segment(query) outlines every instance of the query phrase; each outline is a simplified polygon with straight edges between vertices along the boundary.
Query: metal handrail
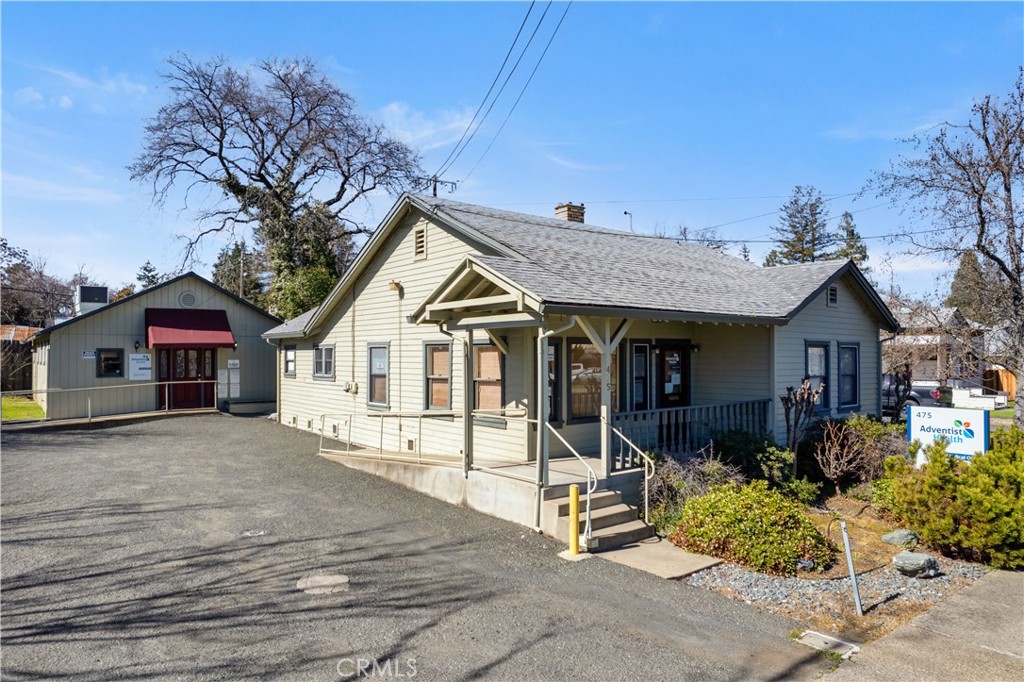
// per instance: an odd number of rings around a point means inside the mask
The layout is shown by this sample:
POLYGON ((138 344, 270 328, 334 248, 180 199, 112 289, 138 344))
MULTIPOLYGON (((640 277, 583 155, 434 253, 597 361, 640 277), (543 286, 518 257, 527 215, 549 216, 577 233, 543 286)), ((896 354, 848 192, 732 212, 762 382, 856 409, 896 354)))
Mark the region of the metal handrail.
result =
POLYGON ((645 514, 644 518, 645 522, 649 524, 649 482, 654 476, 656 464, 653 459, 644 452, 629 439, 617 428, 608 424, 611 431, 620 438, 621 442, 629 447, 643 458, 644 464, 644 510, 645 514))
MULTIPOLYGON (((592 536, 591 521, 591 494, 596 490, 598 479, 596 474, 590 465, 586 461, 550 423, 545 422, 545 426, 560 440, 573 455, 583 463, 587 470, 588 474, 588 480, 586 494, 586 519, 584 535, 587 541, 587 546, 589 549, 589 542, 592 536)), ((578 528, 574 528, 569 530, 578 534, 578 528)))

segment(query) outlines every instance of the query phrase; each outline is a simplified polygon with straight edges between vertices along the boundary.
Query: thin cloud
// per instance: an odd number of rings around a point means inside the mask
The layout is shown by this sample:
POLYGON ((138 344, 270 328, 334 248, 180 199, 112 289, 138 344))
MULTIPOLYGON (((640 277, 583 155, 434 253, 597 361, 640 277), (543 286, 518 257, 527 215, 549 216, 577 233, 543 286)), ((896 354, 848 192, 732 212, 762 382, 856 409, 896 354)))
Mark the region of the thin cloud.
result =
POLYGON ((93 79, 70 70, 56 67, 41 66, 36 68, 43 72, 57 77, 73 87, 82 90, 106 93, 110 94, 143 95, 148 92, 148 87, 142 82, 133 80, 123 74, 110 75, 104 72, 98 79, 93 79))
POLYGON ((33 87, 29 86, 20 89, 15 92, 14 95, 15 102, 21 105, 39 105, 43 103, 45 99, 43 95, 33 87))
POLYGON ((445 110, 432 114, 425 113, 411 108, 405 102, 391 102, 380 111, 380 119, 389 130, 402 141, 421 151, 428 151, 453 144, 459 139, 472 117, 472 111, 468 108, 461 110, 445 110))
POLYGON ((584 163, 550 153, 545 153, 543 157, 559 166, 573 170, 586 171, 603 171, 610 170, 610 168, 602 166, 584 163))
POLYGON ((73 105, 73 100, 67 95, 63 95, 58 99, 58 104, 59 108, 64 109, 70 109, 73 105))
POLYGON ((125 197, 117 193, 101 188, 94 188, 65 184, 19 175, 3 173, 2 178, 5 195, 32 200, 86 203, 95 204, 109 204, 121 202, 125 197))

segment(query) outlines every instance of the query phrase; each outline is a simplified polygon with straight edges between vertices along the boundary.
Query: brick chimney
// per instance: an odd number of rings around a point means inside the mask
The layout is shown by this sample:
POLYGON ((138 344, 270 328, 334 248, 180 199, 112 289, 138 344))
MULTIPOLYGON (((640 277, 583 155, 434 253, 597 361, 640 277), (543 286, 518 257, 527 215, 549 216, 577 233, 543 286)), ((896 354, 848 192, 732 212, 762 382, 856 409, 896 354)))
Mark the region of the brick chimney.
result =
POLYGON ((555 206, 555 218, 580 223, 585 223, 585 207, 583 204, 577 205, 570 202, 555 206))

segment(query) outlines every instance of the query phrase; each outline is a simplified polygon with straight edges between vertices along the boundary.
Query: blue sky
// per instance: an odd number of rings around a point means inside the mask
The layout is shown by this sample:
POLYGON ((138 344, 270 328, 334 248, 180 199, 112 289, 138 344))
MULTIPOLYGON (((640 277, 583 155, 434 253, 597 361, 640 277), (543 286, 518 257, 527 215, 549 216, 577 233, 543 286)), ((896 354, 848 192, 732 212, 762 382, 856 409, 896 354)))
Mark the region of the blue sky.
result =
MULTIPOLYGON (((767 250, 775 212, 797 185, 813 185, 830 197, 833 218, 850 209, 863 236, 886 234, 913 221, 871 197, 848 197, 906 147, 897 140, 946 120, 965 121, 975 97, 1009 92, 1024 57, 1024 4, 1005 3, 709 3, 575 2, 512 117, 482 161, 476 165, 518 95, 566 5, 553 4, 521 66, 481 130, 445 177, 462 182, 453 199, 549 216, 560 201, 585 202, 589 223, 628 230, 630 210, 637 232, 718 226, 724 238, 746 241, 757 261, 767 250)), ((4 2, 0 8, 2 39, 2 233, 10 242, 46 259, 51 271, 67 277, 82 267, 95 279, 113 286, 131 281, 146 259, 163 271, 179 267, 182 243, 174 237, 196 227, 180 200, 154 207, 147 186, 132 182, 125 169, 140 149, 143 125, 169 96, 159 77, 168 56, 180 51, 201 59, 222 55, 240 67, 267 57, 310 57, 357 100, 359 111, 386 124, 421 153, 426 171, 436 170, 458 139, 490 84, 528 8, 528 3, 38 3, 4 2)), ((876 280, 923 294, 950 264, 899 255, 900 246, 869 239, 876 280)), ((377 196, 355 216, 374 225, 392 205, 388 196, 377 196)), ((206 276, 221 244, 213 240, 194 269, 206 276)))

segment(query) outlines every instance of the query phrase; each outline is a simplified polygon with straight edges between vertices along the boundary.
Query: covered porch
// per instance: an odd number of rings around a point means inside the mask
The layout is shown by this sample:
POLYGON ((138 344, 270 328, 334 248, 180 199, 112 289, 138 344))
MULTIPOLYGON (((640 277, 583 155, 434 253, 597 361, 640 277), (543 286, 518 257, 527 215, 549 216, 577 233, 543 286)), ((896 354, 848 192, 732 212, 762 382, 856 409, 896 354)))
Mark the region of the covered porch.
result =
MULTIPOLYGON (((772 328, 769 324, 717 318, 713 316, 630 309, 611 309, 541 300, 505 272, 500 272, 482 257, 469 257, 421 305, 409 320, 421 324, 435 324, 446 335, 462 343, 466 396, 474 395, 474 339, 485 338, 502 350, 508 368, 526 378, 520 396, 507 396, 503 407, 520 406, 530 426, 518 472, 533 468, 539 487, 558 485, 566 467, 580 469, 574 475, 582 483, 590 476, 603 481, 615 474, 644 468, 649 451, 683 455, 698 451, 720 433, 737 430, 767 436, 773 419, 770 385, 772 328)), ((463 456, 467 472, 482 465, 473 445, 473 400, 466 400, 463 456)), ((529 263, 515 263, 513 268, 530 268, 529 263)))

